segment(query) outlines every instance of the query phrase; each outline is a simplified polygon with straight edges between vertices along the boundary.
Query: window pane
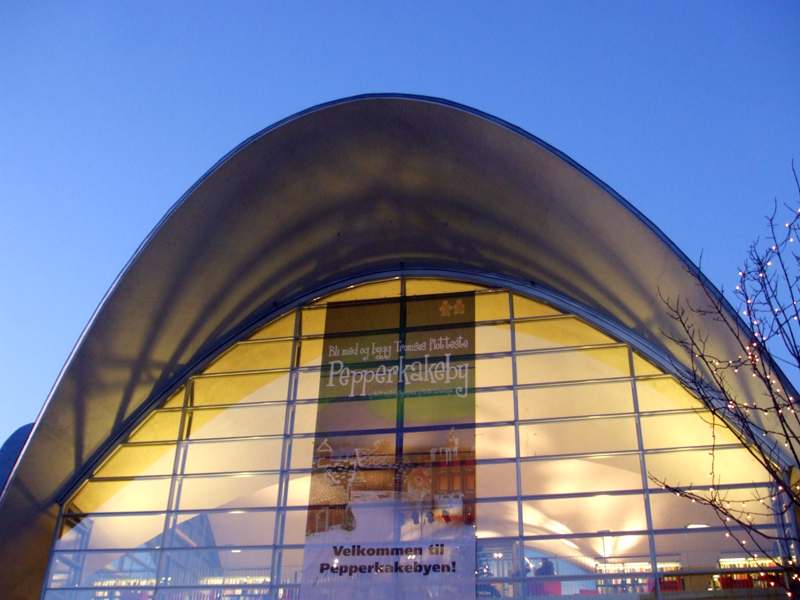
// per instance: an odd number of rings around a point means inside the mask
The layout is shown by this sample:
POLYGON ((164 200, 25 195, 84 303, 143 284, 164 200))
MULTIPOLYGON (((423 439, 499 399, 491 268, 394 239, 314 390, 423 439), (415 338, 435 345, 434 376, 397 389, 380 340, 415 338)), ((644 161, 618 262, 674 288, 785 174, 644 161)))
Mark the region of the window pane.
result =
POLYGON ((479 293, 475 295, 475 301, 476 321, 499 320, 505 320, 509 319, 509 296, 506 290, 498 292, 491 292, 479 293))
POLYGON ((568 351, 539 353, 517 356, 517 376, 520 384, 530 384, 554 382, 599 379, 619 377, 628 377, 629 371, 628 350, 624 347, 614 347, 568 351))
POLYGON ((515 338, 517 350, 537 350, 541 349, 615 343, 614 339, 576 317, 569 316, 555 318, 537 319, 530 321, 515 321, 515 338))
POLYGON ((517 537, 519 533, 518 524, 518 506, 516 502, 506 501, 502 502, 479 502, 476 507, 476 534, 478 538, 517 537))
POLYGON ((272 550, 235 548, 222 550, 197 550, 193 551, 175 550, 165 551, 162 556, 161 576, 163 584, 171 586, 192 585, 213 585, 268 584, 270 580, 272 550))
MULTIPOLYGON (((647 535, 612 535, 608 531, 608 535, 588 538, 574 537, 525 541, 525 577, 534 580, 527 584, 538 596, 548 589, 543 585, 536 591, 536 581, 548 576, 572 577, 585 575, 588 579, 556 581, 555 590, 561 589, 561 595, 611 593, 612 582, 597 577, 607 573, 620 573, 619 577, 629 581, 617 581, 617 593, 637 593, 636 586, 643 582, 632 581, 621 573, 651 572, 650 551, 647 535)), ((647 591, 640 588, 638 592, 647 591)))
POLYGON ((314 366, 319 366, 322 361, 322 357, 324 341, 322 337, 315 337, 313 338, 304 338, 297 341, 298 355, 299 358, 297 366, 305 367, 314 366))
POLYGON ((649 415, 642 416, 641 420, 644 446, 646 449, 709 446, 715 443, 714 434, 718 445, 733 444, 737 442, 732 433, 724 427, 718 427, 714 430, 711 424, 712 420, 709 413, 690 412, 675 414, 649 415))
POLYGON ((320 302, 337 302, 398 297, 401 292, 401 281, 399 277, 391 279, 367 284, 356 285, 342 291, 331 294, 322 298, 320 302))
MULTIPOLYGON (((660 493, 654 490, 650 493, 651 511, 655 529, 681 529, 723 526, 723 524, 714 508, 690 500, 665 491, 660 493)), ((750 522, 756 525, 774 525, 776 516, 769 506, 771 502, 767 500, 765 506, 753 497, 769 498, 767 489, 756 489, 726 490, 721 492, 731 506, 735 515, 747 519, 748 514, 751 518, 750 522)))
POLYGON ((520 456, 547 456, 637 450, 638 444, 634 418, 617 418, 593 419, 556 422, 548 422, 520 425, 520 456))
POLYGON ((67 512, 80 513, 111 512, 129 512, 162 511, 166 509, 170 485, 170 478, 146 479, 111 481, 90 481, 82 487, 70 503, 67 512))
POLYGON ((529 317, 535 317, 561 314, 561 312, 550 305, 515 294, 513 294, 514 318, 519 319, 529 317))
MULTIPOLYGON (((443 424, 450 425, 464 424, 473 425, 475 421, 474 412, 475 400, 473 395, 469 394, 463 399, 455 395, 421 396, 406 397, 404 404, 404 426, 409 427, 439 425, 443 424)), ((396 410, 396 402, 392 401, 392 407, 395 411, 391 416, 391 422, 387 419, 386 423, 394 425, 396 410)))
POLYGON ((479 359, 475 361, 475 372, 476 388, 481 388, 505 386, 511 386, 513 382, 512 366, 511 357, 505 357, 503 358, 479 359))
POLYGON ((302 336, 321 335, 325 333, 325 320, 327 310, 325 306, 304 308, 300 312, 298 334, 302 336))
MULTIPOLYGON (((384 300, 385 301, 367 302, 363 304, 364 310, 358 312, 356 316, 351 305, 328 305, 325 311, 324 330, 312 331, 304 329, 303 335, 317 335, 325 333, 325 335, 397 329, 400 323, 400 301, 384 300)), ((310 309, 305 309, 304 314, 310 309)))
POLYGON ((282 549, 280 559, 280 570, 279 577, 280 583, 297 584, 301 583, 304 559, 304 554, 303 550, 289 549, 282 549))
POLYGON ((601 494, 596 496, 523 501, 522 507, 524 526, 524 535, 551 535, 555 533, 593 533, 604 530, 617 531, 642 531, 647 529, 644 508, 644 499, 642 495, 609 495, 601 494))
POLYGON ((165 521, 165 514, 146 514, 140 515, 105 516, 68 516, 63 517, 61 534, 55 545, 56 550, 131 549, 142 547, 157 547, 161 545, 161 536, 165 521))
POLYGON ((294 407, 293 426, 293 433, 315 433, 316 427, 318 404, 315 402, 296 403, 294 407))
POLYGON ((637 394, 640 412, 703 408, 701 403, 695 398, 672 377, 658 377, 637 380, 637 394))
POLYGON ((621 455, 576 459, 522 461, 521 465, 522 495, 542 495, 627 490, 637 490, 642 488, 642 480, 639 457, 635 455, 621 455))
POLYGON ((477 492, 477 498, 485 498, 511 496, 517 496, 517 488, 516 463, 504 463, 502 464, 480 464, 476 466, 477 492))
POLYGON ((294 333, 295 317, 296 311, 290 311, 289 313, 270 322, 270 323, 259 329, 248 338, 252 340, 259 339, 286 337, 291 337, 294 333))
POLYGON ((182 386, 179 390, 174 393, 169 399, 165 401, 161 408, 179 408, 183 406, 185 397, 185 386, 182 386))
POLYGON ((95 477, 118 477, 148 475, 169 475, 173 472, 175 451, 175 444, 163 444, 153 445, 120 446, 103 464, 96 473, 95 477))
POLYGON ((199 377, 193 380, 192 406, 264 402, 282 400, 286 400, 288 390, 289 376, 288 372, 275 372, 240 375, 199 377))
POLYGON ((485 289, 486 287, 471 283, 431 278, 406 278, 406 295, 409 296, 454 293, 485 289))
POLYGON ((290 476, 287 498, 287 506, 306 506, 309 504, 311 475, 304 474, 302 475, 294 475, 290 476))
POLYGON ((297 381, 295 393, 296 400, 304 400, 317 399, 319 396, 321 372, 318 368, 313 370, 297 372, 296 377, 297 381))
POLYGON ((501 421, 513 421, 514 415, 513 393, 510 389, 506 391, 488 392, 480 392, 475 395, 475 419, 476 423, 485 423, 501 421))
POLYGON ((185 456, 182 466, 181 473, 187 474, 260 471, 280 469, 281 456, 283 441, 279 438, 241 440, 222 442, 198 442, 186 444, 185 449, 185 456))
POLYGON ((641 355, 634 351, 633 353, 634 365, 634 372, 637 377, 653 375, 659 375, 663 374, 663 371, 648 360, 642 357, 641 355))
POLYGON ((166 538, 166 547, 192 548, 199 547, 226 547, 265 546, 274 544, 275 511, 239 511, 203 513, 183 513, 171 515, 169 528, 166 538))
MULTIPOLYGON (((740 447, 731 449, 717 448, 712 458, 709 450, 691 450, 675 452, 663 452, 647 453, 646 460, 648 473, 659 480, 672 485, 685 485, 692 484, 702 488, 710 484, 711 480, 710 476, 713 458, 715 471, 714 476, 717 485, 728 485, 742 483, 748 484, 768 481, 769 477, 764 469, 749 453, 746 449, 740 447)), ((651 482, 651 486, 658 487, 658 484, 651 482)))
POLYGON ((181 417, 181 412, 176 410, 159 410, 154 412, 144 420, 144 422, 133 432, 128 441, 135 442, 175 441, 178 435, 181 417))
POLYGON ((297 510, 286 510, 283 514, 283 536, 282 543, 286 545, 291 545, 295 544, 300 545, 305 544, 306 540, 306 534, 308 514, 308 510, 303 509, 297 510))
POLYGON ((280 435, 284 433, 286 405, 282 403, 272 403, 264 405, 239 407, 233 407, 218 409, 200 409, 187 411, 185 439, 198 440, 220 438, 249 437, 267 435, 280 435))
POLYGON ((511 352, 511 347, 510 326, 507 324, 479 326, 475 327, 475 353, 481 354, 486 353, 494 353, 511 352))
POLYGON ((226 476, 181 478, 176 483, 174 508, 178 510, 194 510, 220 508, 246 508, 275 507, 277 502, 279 477, 277 474, 261 474, 257 475, 238 475, 226 476))
POLYGON ((285 341, 265 342, 241 342, 225 353, 204 370, 206 374, 231 372, 289 368, 291 363, 292 340, 285 341))
POLYGON ((519 416, 520 420, 538 419, 603 414, 626 413, 633 412, 632 391, 631 382, 606 382, 603 383, 549 387, 541 387, 522 389, 518 390, 519 416))
POLYGON ((96 587, 103 586, 126 587, 154 586, 158 561, 158 552, 141 552, 119 553, 95 552, 91 553, 54 553, 49 580, 49 587, 96 587))
POLYGON ((397 402, 394 398, 383 400, 373 400, 363 399, 349 400, 341 399, 333 401, 321 402, 317 407, 317 433, 336 432, 392 428, 396 425, 397 407, 397 402))
POLYGON ((510 426, 505 427, 482 427, 475 430, 476 448, 476 457, 481 460, 499 458, 512 458, 516 457, 514 428, 510 426))
MULTIPOLYGON (((756 548, 757 542, 774 557, 780 557, 781 553, 774 543, 755 533, 751 534, 736 527, 731 527, 730 533, 724 530, 687 529, 683 534, 659 535, 655 536, 656 549, 660 563, 663 556, 679 564, 680 568, 698 570, 705 569, 758 568, 759 564, 751 557, 746 549, 749 546, 763 558, 764 554, 756 548), (743 547, 742 541, 746 542, 743 547)), ((733 582, 722 582, 717 587, 728 589, 741 586, 724 585, 733 582)), ((765 529, 763 533, 774 537, 777 533, 774 529, 765 529)), ((751 583, 740 587, 762 587, 751 583)), ((706 584, 710 583, 711 576, 707 575, 704 581, 706 584)), ((697 588, 699 582, 693 581, 693 587, 697 588)), ((753 578, 742 577, 743 582, 753 578)), ((773 565, 761 563, 765 566, 773 565)), ((715 574, 714 579, 719 579, 715 574)))
POLYGON ((291 441, 291 455, 290 464, 292 470, 305 469, 310 469, 312 466, 314 446, 314 438, 296 438, 291 441))

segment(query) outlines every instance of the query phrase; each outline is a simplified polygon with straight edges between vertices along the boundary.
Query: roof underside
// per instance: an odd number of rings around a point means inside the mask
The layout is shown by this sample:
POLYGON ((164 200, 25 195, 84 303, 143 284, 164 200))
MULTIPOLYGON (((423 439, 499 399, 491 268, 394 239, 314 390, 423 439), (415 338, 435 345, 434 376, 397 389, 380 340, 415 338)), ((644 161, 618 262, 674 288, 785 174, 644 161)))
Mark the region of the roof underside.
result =
MULTIPOLYGON (((5 567, 0 579, 13 598, 38 598, 57 513, 56 500, 107 443, 129 427, 133 419, 179 379, 251 324, 281 310, 303 294, 347 278, 396 269, 447 268, 493 273, 541 286, 563 294, 633 332, 668 355, 683 356, 660 332, 679 334, 659 298, 659 293, 699 303, 704 295, 686 261, 665 238, 603 184, 545 144, 486 115, 440 101, 405 97, 367 97, 347 100, 307 111, 257 135, 220 162, 177 204, 135 256, 104 301, 57 384, 0 507, 0 561, 5 567)), ((711 338, 734 347, 726 331, 711 338)), ((703 325, 712 334, 716 323, 703 325)))

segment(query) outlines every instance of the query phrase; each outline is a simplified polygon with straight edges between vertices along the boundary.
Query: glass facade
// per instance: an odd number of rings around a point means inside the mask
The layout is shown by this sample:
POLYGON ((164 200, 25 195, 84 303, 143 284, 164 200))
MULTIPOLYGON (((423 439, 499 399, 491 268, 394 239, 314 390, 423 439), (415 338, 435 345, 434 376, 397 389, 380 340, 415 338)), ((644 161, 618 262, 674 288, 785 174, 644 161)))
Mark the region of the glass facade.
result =
MULTIPOLYGON (((675 496, 650 482, 649 475, 675 483, 708 487, 713 457, 717 489, 734 493, 761 485, 775 495, 762 469, 727 429, 712 430, 698 403, 673 378, 625 344, 578 317, 511 291, 452 280, 406 277, 353 286, 289 312, 236 343, 154 410, 93 472, 62 508, 43 596, 45 600, 78 600, 104 598, 176 600, 296 598, 437 598, 617 595, 680 596, 770 594, 774 587, 766 560, 749 557, 741 545, 751 542, 748 533, 724 526, 711 509, 675 496)), ((766 532, 785 526, 753 512, 756 526, 766 532)))

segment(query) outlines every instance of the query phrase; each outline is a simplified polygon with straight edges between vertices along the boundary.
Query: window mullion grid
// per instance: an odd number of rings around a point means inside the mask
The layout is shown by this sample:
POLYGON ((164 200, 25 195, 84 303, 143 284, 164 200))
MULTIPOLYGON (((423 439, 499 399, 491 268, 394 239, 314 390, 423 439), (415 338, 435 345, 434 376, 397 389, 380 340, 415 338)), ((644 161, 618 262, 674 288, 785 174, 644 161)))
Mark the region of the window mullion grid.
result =
POLYGON ((162 532, 161 544, 158 549, 158 557, 155 578, 155 587, 154 594, 157 594, 162 579, 166 581, 166 571, 164 547, 167 542, 171 523, 174 513, 178 508, 178 499, 181 492, 182 482, 181 473, 185 464, 186 452, 186 445, 181 442, 186 430, 186 421, 188 413, 188 405, 194 382, 190 379, 185 386, 179 426, 177 434, 175 454, 169 492, 167 498, 167 503, 164 526, 162 532))
POLYGON ((657 559, 657 553, 655 545, 654 528, 650 504, 648 477, 645 456, 640 412, 638 400, 638 393, 633 352, 632 348, 628 346, 629 367, 631 376, 632 396, 634 407, 635 420, 641 470, 642 485, 645 507, 645 513, 650 553, 651 567, 654 583, 654 592, 656 600, 661 600, 660 581, 657 559))
POLYGON ((46 570, 44 582, 40 595, 40 600, 44 600, 45 595, 49 587, 51 572, 54 567, 56 555, 55 548, 60 535, 64 513, 64 509, 67 503, 64 503, 59 506, 59 512, 53 537, 51 544, 51 550, 48 569, 46 570))
POLYGON ((521 451, 520 440, 519 421, 517 363, 516 358, 516 339, 513 294, 507 290, 509 305, 509 318, 511 349, 512 379, 514 422, 515 449, 516 497, 518 523, 518 554, 520 595, 525 597, 525 561, 523 536, 524 530, 522 504, 520 499, 521 491, 521 470, 520 457, 521 451))
POLYGON ((270 573, 270 597, 277 599, 280 593, 280 572, 282 564, 282 552, 279 548, 283 541, 289 482, 289 474, 291 467, 291 455, 293 440, 291 436, 293 428, 295 403, 298 383, 297 368, 300 362, 299 357, 298 344, 301 334, 302 310, 298 308, 295 312, 295 318, 294 333, 292 342, 290 374, 287 390, 284 432, 280 469, 277 505, 275 515, 275 521, 270 573))

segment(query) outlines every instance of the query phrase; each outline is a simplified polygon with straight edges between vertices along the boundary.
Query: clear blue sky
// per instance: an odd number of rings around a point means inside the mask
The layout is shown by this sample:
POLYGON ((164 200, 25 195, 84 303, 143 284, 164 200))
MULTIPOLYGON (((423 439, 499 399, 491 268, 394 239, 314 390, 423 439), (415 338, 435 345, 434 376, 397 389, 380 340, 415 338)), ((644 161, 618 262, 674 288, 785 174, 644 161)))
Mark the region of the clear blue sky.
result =
POLYGON ((0 1, 0 328, 0 443, 17 427, 35 419, 72 347, 111 282, 170 205, 226 152, 257 131, 288 115, 322 102, 366 92, 401 92, 441 97, 472 106, 516 124, 565 152, 624 196, 650 218, 696 262, 703 251, 703 269, 718 286, 731 287, 750 241, 765 233, 763 217, 775 200, 798 204, 790 167, 793 158, 800 164, 800 3, 793 1, 749 2, 374 2, 90 2, 0 1))

